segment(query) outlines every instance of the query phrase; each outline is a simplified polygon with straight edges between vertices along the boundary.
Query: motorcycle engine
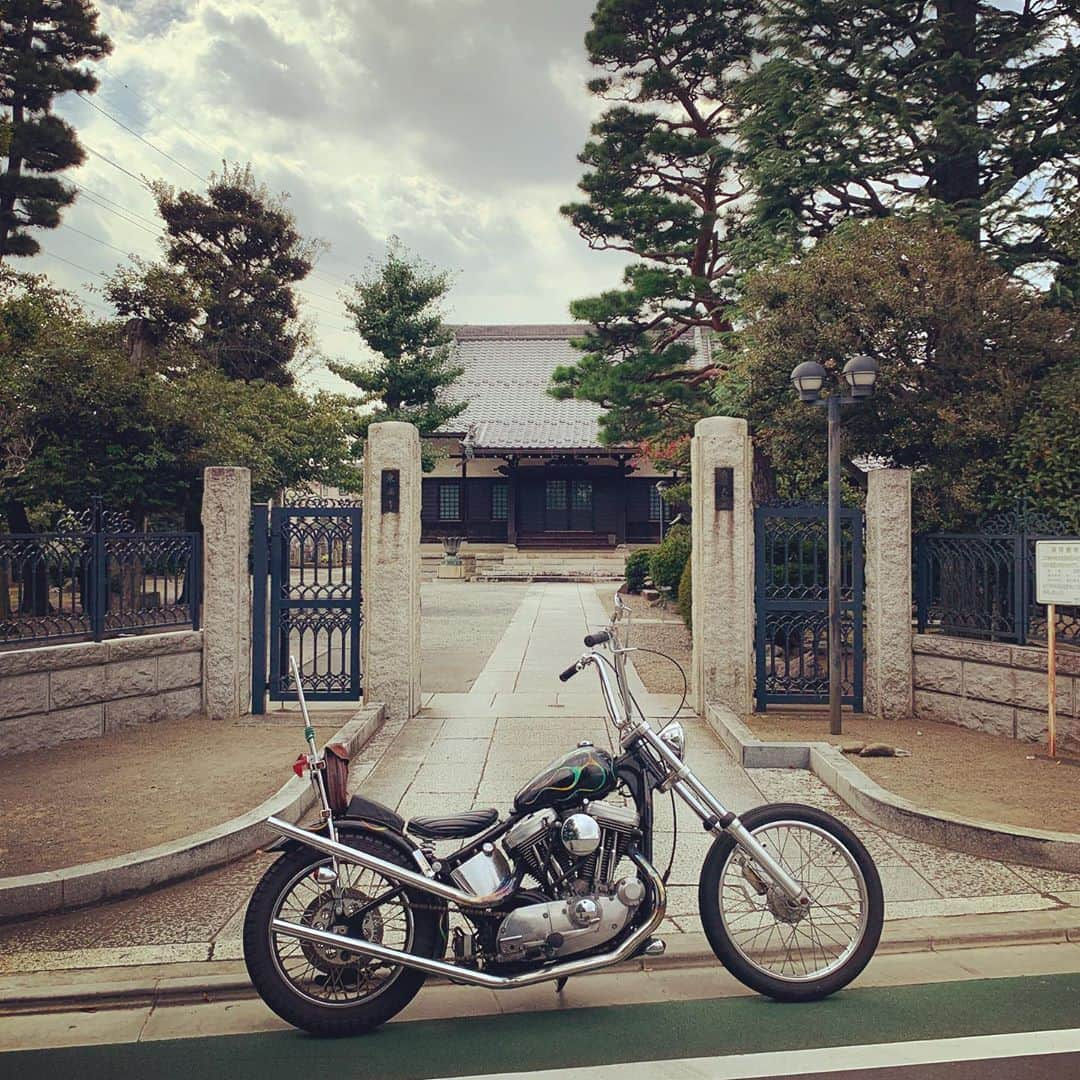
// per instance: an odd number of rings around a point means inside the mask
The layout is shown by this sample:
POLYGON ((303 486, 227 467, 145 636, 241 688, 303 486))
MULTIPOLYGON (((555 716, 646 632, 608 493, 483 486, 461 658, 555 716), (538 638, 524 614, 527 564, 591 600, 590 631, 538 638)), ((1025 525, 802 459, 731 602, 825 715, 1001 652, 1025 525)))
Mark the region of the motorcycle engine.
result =
POLYGON ((516 908, 501 921, 496 934, 497 956, 504 961, 562 957, 599 946, 621 933, 645 897, 645 887, 635 875, 614 877, 640 819, 635 809, 598 802, 562 817, 550 809, 539 811, 517 823, 503 839, 508 854, 525 866, 531 876, 559 898, 516 908))

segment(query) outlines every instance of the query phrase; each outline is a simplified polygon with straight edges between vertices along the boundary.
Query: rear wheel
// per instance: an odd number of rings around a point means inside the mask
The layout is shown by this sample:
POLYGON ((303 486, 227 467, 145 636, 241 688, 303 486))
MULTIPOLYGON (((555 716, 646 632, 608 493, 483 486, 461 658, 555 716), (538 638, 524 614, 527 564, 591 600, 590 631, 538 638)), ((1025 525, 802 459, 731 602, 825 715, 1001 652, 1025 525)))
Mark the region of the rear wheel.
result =
POLYGON ((699 906, 705 932, 717 957, 745 985, 776 1000, 801 1001, 820 999, 844 987, 863 970, 877 947, 883 925, 884 903, 879 874, 863 843, 840 821, 821 810, 796 804, 779 804, 757 808, 740 817, 745 828, 806 888, 812 902, 806 908, 793 904, 728 834, 716 840, 705 861, 699 887, 699 906))
MULTIPOLYGON (((280 934, 270 929, 274 918, 303 924, 427 957, 440 957, 445 947, 444 906, 434 897, 403 889, 376 872, 351 864, 339 863, 336 887, 318 880, 317 870, 331 866, 331 858, 303 847, 283 854, 268 870, 253 893, 246 915, 243 939, 245 961, 254 986, 270 1008, 289 1023, 316 1034, 336 1036, 362 1033, 382 1024, 406 1007, 422 986, 426 975, 414 969, 280 934)), ((410 869, 409 861, 397 848, 369 835, 342 833, 340 842, 410 869)))

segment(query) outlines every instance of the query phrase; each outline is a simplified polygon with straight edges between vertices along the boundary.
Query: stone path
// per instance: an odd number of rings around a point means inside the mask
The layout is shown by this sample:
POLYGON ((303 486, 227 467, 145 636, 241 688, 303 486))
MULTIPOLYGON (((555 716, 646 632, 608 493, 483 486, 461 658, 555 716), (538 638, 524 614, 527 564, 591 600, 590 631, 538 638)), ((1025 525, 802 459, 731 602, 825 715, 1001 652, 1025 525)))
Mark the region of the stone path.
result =
MULTIPOLYGON (((549 761, 584 739, 613 748, 595 673, 587 670, 564 686, 556 676, 582 652, 582 635, 606 621, 606 614, 591 584, 530 585, 468 693, 427 693, 418 717, 386 725, 351 766, 350 787, 396 808, 404 816, 444 813, 490 805, 505 813, 518 790, 549 761)), ((1015 912, 1037 914, 1080 908, 1080 876, 1013 866, 939 849, 893 834, 862 821, 810 773, 790 770, 742 770, 703 722, 684 708, 689 764, 722 800, 738 813, 766 801, 800 801, 825 808, 853 826, 869 847, 882 873, 890 923, 933 917, 1015 912)), ((239 936, 248 895, 268 860, 257 855, 225 869, 143 897, 88 910, 0 927, 0 973, 193 961, 235 960, 241 956, 239 936)), ((657 805, 656 864, 663 870, 671 853, 674 827, 678 825, 678 846, 669 884, 669 917, 663 930, 669 939, 700 932, 696 895, 699 870, 711 840, 681 803, 674 818, 666 798, 657 805)), ((634 672, 630 686, 647 715, 663 721, 679 707, 678 696, 648 694, 634 672)))

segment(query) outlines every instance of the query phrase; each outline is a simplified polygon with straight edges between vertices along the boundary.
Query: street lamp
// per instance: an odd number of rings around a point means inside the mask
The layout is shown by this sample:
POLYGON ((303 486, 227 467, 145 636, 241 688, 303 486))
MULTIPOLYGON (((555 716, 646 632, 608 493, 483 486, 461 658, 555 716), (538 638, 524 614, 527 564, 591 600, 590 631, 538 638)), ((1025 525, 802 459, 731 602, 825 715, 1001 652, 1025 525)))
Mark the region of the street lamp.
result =
POLYGON ((828 434, 828 637, 830 734, 842 734, 841 713, 841 672, 842 668, 840 602, 841 561, 840 556, 840 457, 839 452, 840 406, 858 403, 872 395, 879 369, 877 362, 870 356, 858 355, 848 360, 842 371, 848 392, 838 389, 823 396, 828 375, 824 366, 814 360, 801 363, 791 372, 791 380, 802 401, 827 408, 828 434))

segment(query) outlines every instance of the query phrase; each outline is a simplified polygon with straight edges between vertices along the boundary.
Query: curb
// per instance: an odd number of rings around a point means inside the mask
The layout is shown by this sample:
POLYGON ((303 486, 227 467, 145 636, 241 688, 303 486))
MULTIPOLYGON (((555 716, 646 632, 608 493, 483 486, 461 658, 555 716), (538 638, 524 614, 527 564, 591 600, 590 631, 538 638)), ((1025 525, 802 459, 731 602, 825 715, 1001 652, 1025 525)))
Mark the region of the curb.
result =
POLYGON ((793 768, 811 771, 861 816, 880 827, 914 839, 980 857, 1067 872, 1080 872, 1080 835, 1007 826, 939 811, 927 811, 882 787, 854 765, 846 756, 827 742, 763 742, 734 713, 722 706, 711 704, 706 709, 706 721, 743 768, 793 768))
MULTIPOLYGON (((309 781, 294 776, 269 798, 250 811, 218 825, 163 844, 114 857, 40 873, 0 878, 0 922, 29 916, 64 911, 152 889, 231 862, 253 852, 273 838, 263 821, 271 814, 295 823, 311 806, 315 797, 309 781)), ((377 732, 385 720, 385 707, 381 705, 364 706, 329 741, 345 743, 353 754, 377 732)))
MULTIPOLYGON (((0 1016, 53 1013, 82 1010, 179 1005, 253 999, 257 997, 241 960, 163 964, 130 969, 116 968, 16 975, 0 978, 0 1016)), ((1066 909, 1055 911, 1025 912, 968 916, 934 917, 887 922, 877 954, 884 955, 951 952, 966 949, 1044 945, 1080 945, 1080 911, 1066 909)), ((668 951, 662 958, 635 958, 597 973, 692 969, 719 964, 702 933, 687 933, 668 938, 668 951)), ((432 985, 450 985, 449 979, 431 978, 432 985)), ((468 996, 462 996, 463 1009, 469 1009, 468 996)))

